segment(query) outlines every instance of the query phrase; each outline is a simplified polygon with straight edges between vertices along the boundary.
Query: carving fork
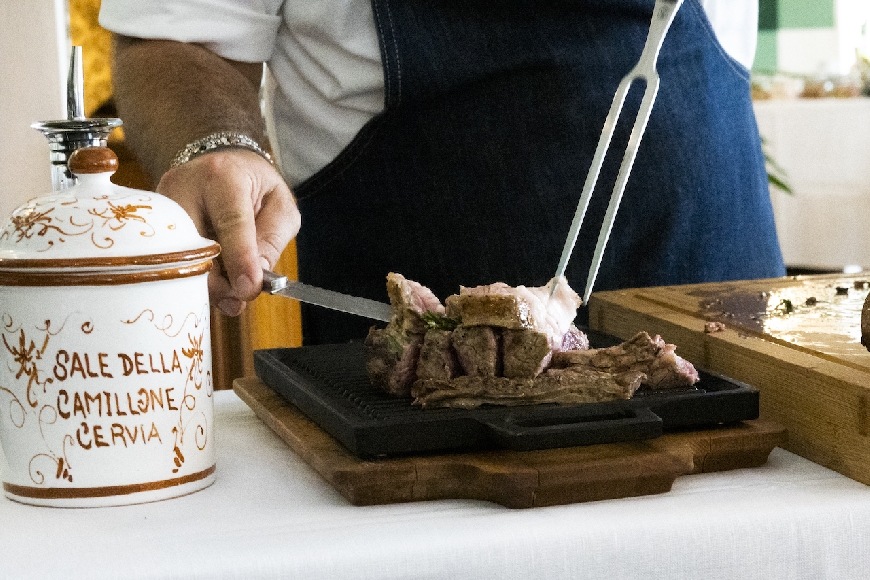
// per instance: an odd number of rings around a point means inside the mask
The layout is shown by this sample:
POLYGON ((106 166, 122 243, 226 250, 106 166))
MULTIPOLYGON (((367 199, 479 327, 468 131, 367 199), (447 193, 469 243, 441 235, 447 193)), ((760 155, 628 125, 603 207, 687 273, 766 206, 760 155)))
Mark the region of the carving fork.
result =
MULTIPOLYGON (((683 0, 656 0, 649 32, 643 51, 637 64, 621 81, 616 91, 601 134, 565 244, 555 276, 557 281, 564 274, 587 209, 624 102, 633 81, 640 79, 646 80, 646 87, 638 113, 634 123, 598 238, 582 299, 584 305, 588 303, 601 261, 634 160, 659 88, 659 77, 656 70, 656 61, 667 32, 683 0)), ((551 297, 558 283, 554 282, 551 289, 551 297)))

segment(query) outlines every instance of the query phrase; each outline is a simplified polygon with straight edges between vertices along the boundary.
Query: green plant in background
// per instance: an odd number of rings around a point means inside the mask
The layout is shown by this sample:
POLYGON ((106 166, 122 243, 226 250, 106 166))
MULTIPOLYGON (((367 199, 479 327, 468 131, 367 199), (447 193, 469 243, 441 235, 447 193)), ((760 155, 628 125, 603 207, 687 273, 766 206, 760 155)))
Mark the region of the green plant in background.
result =
POLYGON ((771 186, 793 196, 793 192, 788 182, 785 170, 777 164, 768 150, 768 142, 762 135, 761 139, 766 168, 768 176, 768 181, 771 186))

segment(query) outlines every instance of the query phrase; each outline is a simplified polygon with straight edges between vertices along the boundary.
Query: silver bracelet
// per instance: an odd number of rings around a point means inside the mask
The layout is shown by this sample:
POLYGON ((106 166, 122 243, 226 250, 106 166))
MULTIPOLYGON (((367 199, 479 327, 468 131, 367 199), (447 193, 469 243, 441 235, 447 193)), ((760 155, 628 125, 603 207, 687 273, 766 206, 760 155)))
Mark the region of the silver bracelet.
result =
POLYGON ((233 132, 217 132, 192 142, 183 148, 172 160, 169 168, 174 168, 203 154, 221 149, 232 148, 241 148, 255 152, 274 165, 274 161, 269 153, 262 149, 258 143, 246 135, 233 132))

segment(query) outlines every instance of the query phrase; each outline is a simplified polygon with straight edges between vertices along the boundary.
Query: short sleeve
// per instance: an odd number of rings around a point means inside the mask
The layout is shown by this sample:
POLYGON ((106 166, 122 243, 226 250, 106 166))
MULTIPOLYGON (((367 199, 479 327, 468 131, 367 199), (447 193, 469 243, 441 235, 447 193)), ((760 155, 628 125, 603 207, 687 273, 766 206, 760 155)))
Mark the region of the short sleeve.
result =
POLYGON ((208 48, 222 57, 243 62, 263 62, 268 60, 272 54, 281 19, 282 0, 102 0, 99 22, 101 26, 113 32, 127 36, 142 38, 175 40, 200 44, 208 48))
POLYGON ((751 69, 756 49, 758 33, 759 0, 700 0, 717 38, 720 44, 727 53, 746 68, 751 69))

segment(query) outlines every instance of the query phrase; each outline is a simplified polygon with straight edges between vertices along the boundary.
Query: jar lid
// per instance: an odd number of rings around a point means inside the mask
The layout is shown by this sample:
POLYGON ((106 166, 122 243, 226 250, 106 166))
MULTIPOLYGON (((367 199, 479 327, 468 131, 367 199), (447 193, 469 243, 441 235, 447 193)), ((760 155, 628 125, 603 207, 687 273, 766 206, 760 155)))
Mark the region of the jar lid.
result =
POLYGON ((160 194, 116 185, 109 180, 118 167, 117 156, 107 147, 86 147, 73 152, 67 165, 77 178, 77 184, 64 190, 30 200, 15 210, 0 231, 0 271, 94 271, 108 269, 132 269, 165 268, 189 262, 209 261, 220 253, 218 244, 199 235, 191 218, 179 204, 160 194))

